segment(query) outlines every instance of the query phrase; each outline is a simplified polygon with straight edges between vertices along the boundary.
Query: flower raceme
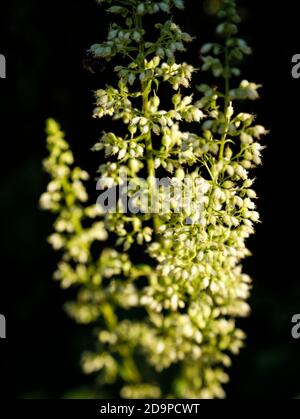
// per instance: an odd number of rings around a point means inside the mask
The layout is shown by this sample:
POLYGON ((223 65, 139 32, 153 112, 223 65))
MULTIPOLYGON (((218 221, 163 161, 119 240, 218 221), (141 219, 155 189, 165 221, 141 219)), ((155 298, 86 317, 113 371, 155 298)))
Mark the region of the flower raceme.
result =
POLYGON ((234 0, 223 0, 219 13, 220 23, 217 28, 218 42, 205 44, 202 49, 203 71, 209 71, 221 81, 219 87, 202 84, 191 94, 191 80, 195 69, 187 63, 176 61, 177 52, 183 52, 192 38, 171 20, 155 23, 156 39, 148 42, 144 22, 157 12, 170 13, 174 8, 183 9, 183 0, 146 1, 130 0, 97 2, 109 4, 108 12, 125 20, 124 24, 112 23, 106 41, 92 46, 89 52, 96 57, 110 61, 120 55, 122 64, 115 65, 116 83, 96 91, 94 118, 108 117, 122 122, 123 127, 104 133, 92 149, 107 159, 100 166, 97 188, 102 191, 96 205, 87 205, 88 197, 84 184, 89 174, 74 166, 72 153, 57 123, 50 119, 47 124, 49 157, 45 161, 45 168, 52 179, 41 199, 41 205, 58 215, 54 224, 55 233, 48 238, 54 248, 62 251, 63 256, 54 277, 65 287, 77 287, 77 300, 67 304, 67 310, 79 323, 94 323, 97 331, 97 343, 94 351, 83 353, 83 370, 88 373, 99 373, 102 385, 107 389, 120 389, 120 396, 127 398, 150 398, 167 397, 190 398, 221 398, 225 396, 223 385, 229 379, 224 370, 231 365, 230 354, 237 354, 243 345, 244 333, 235 326, 236 318, 248 315, 250 309, 247 303, 252 281, 242 270, 241 262, 249 253, 245 244, 259 218, 255 202, 256 197, 250 172, 261 160, 262 145, 259 140, 266 132, 251 113, 235 112, 240 100, 257 99, 259 85, 243 80, 235 82, 240 76, 239 62, 252 51, 237 34, 239 19, 234 0), (170 108, 162 107, 163 85, 171 92, 170 108), (96 242, 106 242, 109 237, 109 245, 100 245, 99 252, 92 251, 96 242), (114 199, 114 206, 104 204, 111 195, 114 199), (188 194, 183 191, 189 179, 188 194), (195 99, 197 89, 201 98, 195 99), (166 373, 169 385, 165 385, 166 373))

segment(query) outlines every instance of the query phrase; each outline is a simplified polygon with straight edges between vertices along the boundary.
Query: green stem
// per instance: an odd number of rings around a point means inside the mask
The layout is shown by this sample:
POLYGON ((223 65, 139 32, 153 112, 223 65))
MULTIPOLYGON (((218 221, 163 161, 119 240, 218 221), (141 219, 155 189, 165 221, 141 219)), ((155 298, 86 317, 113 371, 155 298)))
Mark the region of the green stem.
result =
MULTIPOLYGON (((147 179, 148 183, 148 195, 149 203, 154 203, 154 207, 153 210, 156 211, 157 196, 157 192, 156 177, 154 161, 154 153, 152 141, 151 130, 145 135, 146 157, 147 169, 148 175, 147 179)), ((142 82, 143 96, 142 94, 143 104, 143 113, 147 119, 149 115, 148 108, 149 110, 149 95, 151 88, 152 83, 153 82, 149 81, 146 86, 142 82)), ((158 216, 157 216, 156 212, 153 215, 153 221, 154 231, 157 233, 160 223, 158 216)))
POLYGON ((226 45, 225 54, 225 101, 224 108, 227 109, 229 105, 230 99, 229 95, 230 91, 230 70, 229 53, 228 48, 226 45))
MULTIPOLYGON (((153 149, 151 131, 149 131, 145 136, 146 156, 147 170, 148 174, 147 178, 148 186, 148 199, 150 203, 154 202, 156 205, 157 197, 157 186, 155 183, 156 175, 155 173, 154 156, 155 153, 153 149)), ((143 113, 146 119, 149 115, 149 95, 151 91, 152 82, 151 80, 148 82, 141 82, 142 91, 143 113)), ((138 59, 141 70, 144 70, 145 51, 143 39, 139 46, 139 55, 138 59)), ((153 215, 153 227, 156 234, 160 225, 160 220, 155 212, 153 215)), ((142 29, 142 17, 138 15, 135 15, 135 25, 138 30, 142 29)))
MULTIPOLYGON (((220 148, 219 159, 222 161, 224 157, 224 152, 226 140, 229 124, 228 118, 226 116, 227 112, 230 102, 230 70, 229 55, 228 48, 226 45, 225 50, 225 59, 224 74, 225 84, 224 105, 224 111, 225 123, 224 132, 221 139, 221 144, 220 148)), ((229 40, 227 39, 226 43, 229 40)))

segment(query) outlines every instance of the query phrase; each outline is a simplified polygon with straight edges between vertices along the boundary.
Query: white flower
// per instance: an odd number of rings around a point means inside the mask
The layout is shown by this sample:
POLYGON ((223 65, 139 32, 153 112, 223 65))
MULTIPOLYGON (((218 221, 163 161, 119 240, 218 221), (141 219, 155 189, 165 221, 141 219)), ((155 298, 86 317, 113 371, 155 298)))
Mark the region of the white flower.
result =
POLYGON ((235 170, 236 173, 241 179, 246 180, 248 176, 248 174, 246 170, 240 165, 238 165, 235 170))
POLYGON ((124 158, 126 156, 127 150, 123 148, 123 149, 120 150, 118 154, 118 159, 120 160, 124 158))

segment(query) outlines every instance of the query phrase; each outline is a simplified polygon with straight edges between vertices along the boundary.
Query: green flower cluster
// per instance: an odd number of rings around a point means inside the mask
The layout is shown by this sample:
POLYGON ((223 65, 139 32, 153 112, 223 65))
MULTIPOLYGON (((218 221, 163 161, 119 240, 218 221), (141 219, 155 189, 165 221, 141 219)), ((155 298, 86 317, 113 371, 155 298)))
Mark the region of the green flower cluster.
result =
MULTIPOLYGON (((249 314, 247 300, 251 285, 250 277, 242 272, 241 260, 250 254, 244 242, 254 231, 254 224, 260 219, 255 204, 256 192, 251 188, 254 182, 248 171, 261 163, 261 145, 258 139, 267 132, 261 125, 255 125, 255 115, 235 112, 233 104, 236 100, 257 98, 259 86, 244 80, 232 88, 231 79, 240 75, 238 64, 250 50, 245 41, 237 37, 239 19, 234 0, 223 0, 219 14, 221 21, 216 30, 221 42, 203 45, 203 69, 224 80, 225 89, 203 84, 197 87, 202 96, 195 101, 192 94, 184 95, 184 89, 188 88, 195 69, 189 64, 175 62, 176 51, 185 51, 185 44, 193 39, 171 20, 154 25, 158 35, 155 41, 147 42, 143 22, 144 16, 161 11, 169 13, 173 7, 183 8, 183 0, 146 1, 134 0, 105 1, 112 5, 108 10, 125 18, 125 26, 112 24, 106 42, 92 46, 90 50, 95 57, 110 60, 119 53, 129 61, 127 65, 114 67, 118 82, 96 92, 95 119, 107 116, 123 122, 124 129, 119 132, 105 132, 93 149, 104 153, 108 161, 99 167, 101 189, 124 185, 123 174, 135 186, 127 192, 141 211, 133 213, 121 211, 104 213, 98 206, 86 206, 87 195, 83 182, 89 176, 73 165, 73 157, 55 121, 48 122, 48 146, 50 155, 45 162, 45 168, 52 178, 47 191, 41 198, 42 206, 56 213, 55 232, 49 239, 54 248, 64 251, 55 276, 64 287, 76 286, 78 290, 77 300, 67 305, 68 312, 80 323, 94 323, 97 327, 97 349, 83 354, 83 368, 88 373, 99 372, 103 386, 118 385, 121 397, 132 398, 142 397, 221 398, 225 396, 223 386, 229 379, 224 369, 231 364, 230 354, 237 354, 243 344, 244 333, 235 326, 235 318, 249 314), (169 211, 163 211, 167 192, 155 183, 156 176, 169 178, 169 211), (170 109, 162 109, 160 93, 163 85, 172 89, 170 109), (112 245, 97 253, 90 248, 97 241, 105 241, 109 235, 112 245), (191 196, 182 198, 177 195, 189 178, 193 184, 191 196), (155 211, 144 211, 142 197, 155 198, 155 211), (167 388, 162 384, 165 370, 171 378, 167 388), (135 256, 142 255, 143 263, 135 256)), ((119 198, 119 209, 123 206, 119 198)))

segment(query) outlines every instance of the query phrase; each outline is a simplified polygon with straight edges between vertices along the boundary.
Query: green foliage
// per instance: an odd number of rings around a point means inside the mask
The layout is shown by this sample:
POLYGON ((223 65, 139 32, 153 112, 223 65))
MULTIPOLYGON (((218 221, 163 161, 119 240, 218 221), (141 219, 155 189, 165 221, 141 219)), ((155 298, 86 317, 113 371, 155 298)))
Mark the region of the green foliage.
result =
POLYGON ((201 97, 195 102, 192 95, 184 93, 195 70, 190 64, 176 62, 176 52, 185 51, 185 44, 193 39, 171 20, 154 25, 158 35, 155 41, 147 41, 143 23, 143 16, 161 11, 169 13, 173 7, 183 9, 183 0, 161 1, 118 0, 107 11, 125 18, 125 25, 112 24, 106 42, 91 46, 91 52, 97 58, 110 60, 120 53, 128 62, 115 67, 117 81, 115 86, 109 86, 96 92, 95 118, 109 117, 123 121, 124 129, 119 132, 105 132, 93 149, 105 153, 108 162, 99 167, 101 187, 122 186, 123 174, 137 187, 127 192, 141 210, 145 202, 140 194, 154 199, 156 212, 142 211, 136 214, 121 211, 103 214, 97 206, 86 206, 87 194, 83 183, 88 177, 85 171, 73 167, 73 157, 58 125, 50 119, 47 126, 49 155, 45 162, 45 168, 52 178, 47 191, 41 198, 41 206, 56 213, 55 232, 49 239, 54 248, 63 250, 63 257, 54 276, 65 287, 78 287, 78 300, 67 305, 68 312, 80 323, 95 323, 97 330, 97 346, 94 352, 83 354, 83 368, 86 373, 99 372, 102 384, 108 388, 113 383, 121 387, 120 395, 127 398, 142 397, 223 398, 224 392, 222 386, 229 378, 223 370, 231 364, 230 354, 239 353, 245 334, 235 326, 235 318, 248 315, 249 308, 246 302, 251 284, 250 278, 242 272, 241 260, 250 254, 244 242, 254 232, 253 225, 259 218, 254 201, 256 197, 248 171, 261 162, 261 145, 258 141, 266 131, 262 126, 254 124, 254 115, 246 113, 235 113, 233 103, 238 99, 257 99, 258 85, 244 80, 231 87, 231 80, 241 74, 238 64, 250 50, 245 41, 237 37, 239 17, 233 0, 224 0, 219 15, 221 22, 216 29, 221 42, 203 45, 203 69, 224 80, 225 89, 203 84, 198 87, 201 97), (169 178, 171 187, 170 208, 163 212, 166 192, 153 181, 158 174, 169 178), (182 187, 188 178, 197 183, 189 200, 181 203, 175 190, 182 187), (109 237, 115 244, 95 257, 91 247, 95 241, 104 241, 109 237), (172 101, 170 110, 161 108, 160 90, 165 85, 170 88, 172 101), (163 371, 172 371, 168 389, 162 385, 163 371), (137 250, 143 256, 144 263, 135 263, 137 250), (138 175, 146 180, 143 186, 139 185, 138 175))

